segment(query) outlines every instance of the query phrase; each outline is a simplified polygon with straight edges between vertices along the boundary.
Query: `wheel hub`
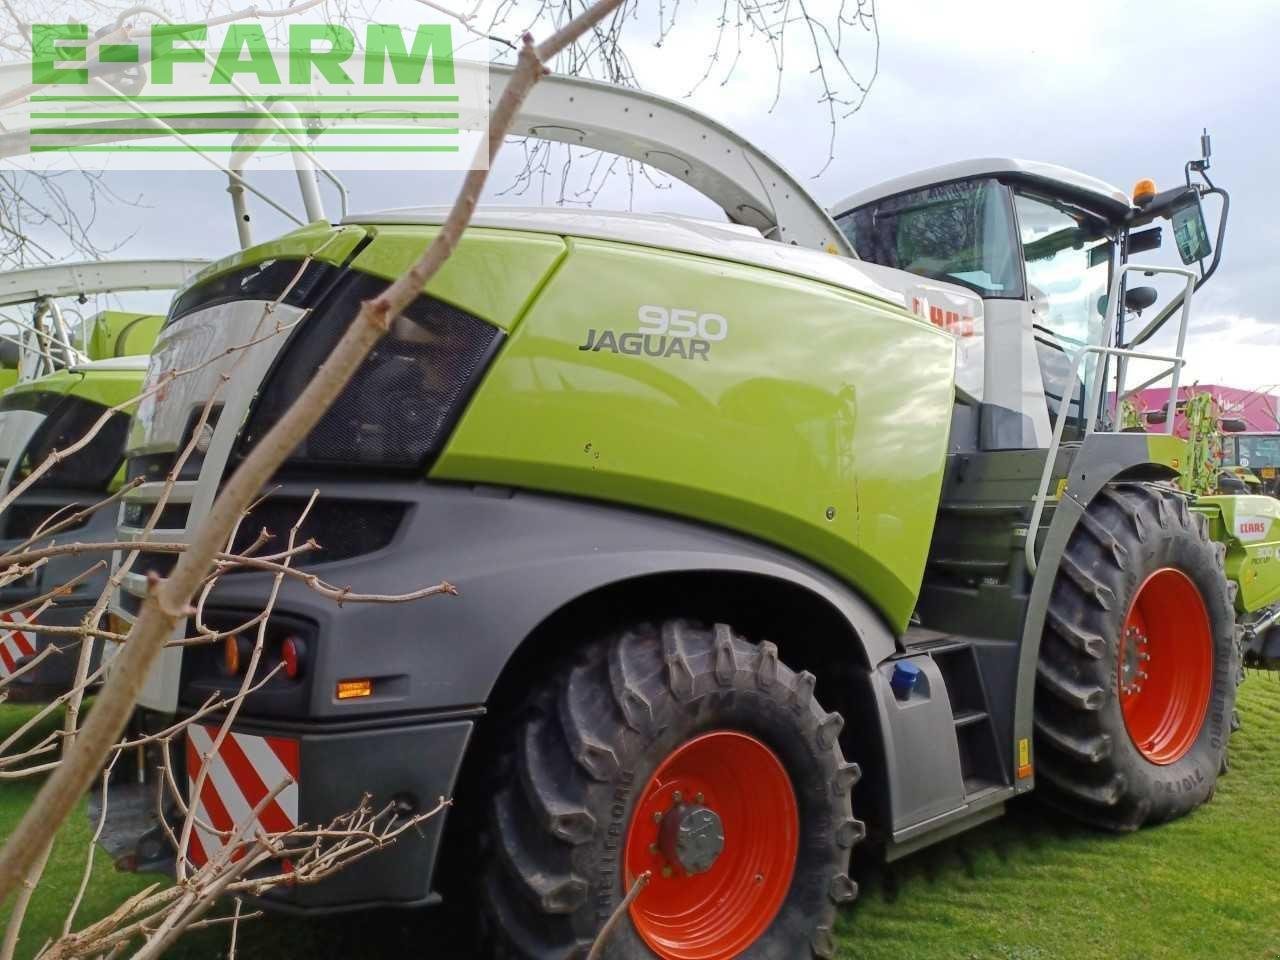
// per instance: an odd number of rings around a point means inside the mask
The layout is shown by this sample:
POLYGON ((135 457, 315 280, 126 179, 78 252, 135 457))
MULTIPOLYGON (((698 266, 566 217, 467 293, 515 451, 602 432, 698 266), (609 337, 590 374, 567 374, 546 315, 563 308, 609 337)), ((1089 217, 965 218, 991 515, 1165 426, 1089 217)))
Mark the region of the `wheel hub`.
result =
POLYGON ((1150 641, 1144 632, 1134 625, 1130 625, 1124 630, 1123 654, 1121 660, 1121 693, 1127 697, 1142 692, 1143 682, 1150 678, 1146 668, 1151 660, 1150 641))
POLYGON ((725 842, 724 828, 720 816, 708 807, 696 803, 691 805, 679 805, 664 817, 660 830, 659 847, 665 859, 676 864, 689 875, 704 873, 711 868, 724 850, 725 842))
POLYGON ((1214 673, 1213 633, 1205 603, 1195 583, 1180 569, 1165 566, 1150 574, 1139 587, 1130 604, 1120 638, 1117 665, 1119 699, 1125 725, 1132 742, 1146 760, 1157 765, 1170 765, 1187 754, 1198 738, 1208 712, 1214 673))
POLYGON ((626 892, 641 873, 649 872, 653 879, 629 909, 637 933, 660 960, 731 960, 741 955, 771 925, 790 889, 799 850, 798 803, 786 769, 770 748, 752 736, 730 729, 701 734, 674 749, 659 765, 637 797, 626 838, 622 893, 626 892))

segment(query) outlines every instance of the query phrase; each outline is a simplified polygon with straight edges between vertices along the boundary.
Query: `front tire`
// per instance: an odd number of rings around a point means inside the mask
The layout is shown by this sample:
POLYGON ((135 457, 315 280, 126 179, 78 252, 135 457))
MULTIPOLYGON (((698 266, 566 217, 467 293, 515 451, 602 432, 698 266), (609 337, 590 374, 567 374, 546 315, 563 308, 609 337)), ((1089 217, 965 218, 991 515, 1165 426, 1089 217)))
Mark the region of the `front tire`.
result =
POLYGON ((1039 784, 1050 804, 1091 825, 1125 831, 1183 816, 1208 800, 1225 765, 1239 669, 1232 608, 1220 547, 1209 539, 1203 518, 1191 511, 1184 495, 1151 485, 1134 483, 1106 486, 1090 504, 1067 545, 1053 590, 1040 655, 1035 713, 1039 784))
POLYGON ((610 934, 605 956, 614 960, 729 960, 734 957, 779 960, 835 956, 832 929, 836 906, 857 896, 847 873, 851 849, 866 831, 852 815, 850 796, 859 768, 844 761, 838 741, 843 720, 815 702, 813 674, 796 673, 780 661, 772 643, 751 644, 721 623, 708 630, 678 619, 658 626, 640 625, 589 647, 574 664, 539 691, 512 730, 506 780, 492 798, 491 852, 485 868, 484 897, 499 955, 527 958, 583 957, 640 872, 651 871, 652 879, 610 934))

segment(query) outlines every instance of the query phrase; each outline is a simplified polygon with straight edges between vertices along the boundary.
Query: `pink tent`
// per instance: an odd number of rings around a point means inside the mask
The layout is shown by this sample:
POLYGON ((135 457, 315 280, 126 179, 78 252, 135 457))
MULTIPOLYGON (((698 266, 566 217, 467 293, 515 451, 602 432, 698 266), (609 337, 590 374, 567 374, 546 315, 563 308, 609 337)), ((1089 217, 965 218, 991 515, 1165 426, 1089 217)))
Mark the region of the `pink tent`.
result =
MULTIPOLYGON (((1184 401, 1197 394, 1208 393, 1216 399, 1225 416, 1240 418, 1245 421, 1247 432, 1280 432, 1280 398, 1268 392, 1218 385, 1195 384, 1179 387, 1178 400, 1184 401)), ((1169 391, 1168 387, 1155 387, 1139 392, 1137 400, 1139 409, 1146 412, 1162 410, 1167 402, 1169 391)), ((1186 438, 1187 432, 1185 418, 1179 413, 1175 421, 1174 434, 1186 438)), ((1148 424, 1148 430, 1152 432, 1163 432, 1165 424, 1148 424)))

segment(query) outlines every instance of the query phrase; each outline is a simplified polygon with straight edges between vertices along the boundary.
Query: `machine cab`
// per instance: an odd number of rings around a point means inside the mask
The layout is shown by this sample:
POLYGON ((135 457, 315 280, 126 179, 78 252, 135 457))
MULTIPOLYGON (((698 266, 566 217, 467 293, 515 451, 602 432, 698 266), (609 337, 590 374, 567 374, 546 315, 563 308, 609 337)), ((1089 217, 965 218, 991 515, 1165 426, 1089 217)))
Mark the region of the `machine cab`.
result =
MULTIPOLYGON (((1159 228, 1136 236, 1132 230, 1168 213, 1177 200, 1193 199, 1199 216, 1198 194, 1190 187, 1151 197, 1140 207, 1118 188, 1059 166, 1011 159, 983 159, 947 165, 896 179, 854 195, 835 208, 834 219, 861 259, 971 288, 984 299, 984 345, 967 353, 983 364, 980 395, 960 399, 975 408, 979 449, 1043 449, 1051 446, 1053 422, 1065 404, 1065 439, 1078 438, 1086 429, 1084 411, 1095 377, 1106 374, 1105 359, 1091 354, 1076 368, 1076 354, 1082 347, 1121 345, 1124 317, 1108 309, 1109 292, 1118 269, 1130 253, 1159 246, 1159 228)), ((1156 300, 1153 288, 1140 288, 1119 296, 1130 312, 1147 308, 1156 300)), ((1204 258, 1208 236, 1193 252, 1204 258)))

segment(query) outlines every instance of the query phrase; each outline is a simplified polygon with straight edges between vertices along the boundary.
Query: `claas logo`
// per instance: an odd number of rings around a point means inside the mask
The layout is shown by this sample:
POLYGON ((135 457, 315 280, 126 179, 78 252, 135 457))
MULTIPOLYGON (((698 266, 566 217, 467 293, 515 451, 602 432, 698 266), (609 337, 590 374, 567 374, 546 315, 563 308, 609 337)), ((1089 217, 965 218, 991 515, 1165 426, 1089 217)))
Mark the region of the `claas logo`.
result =
POLYGON ((973 337, 976 332, 974 317, 961 314, 957 311, 944 309, 926 302, 917 297, 913 297, 912 302, 912 311, 920 316, 925 317, 935 326, 948 332, 957 337, 973 337))

